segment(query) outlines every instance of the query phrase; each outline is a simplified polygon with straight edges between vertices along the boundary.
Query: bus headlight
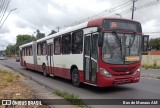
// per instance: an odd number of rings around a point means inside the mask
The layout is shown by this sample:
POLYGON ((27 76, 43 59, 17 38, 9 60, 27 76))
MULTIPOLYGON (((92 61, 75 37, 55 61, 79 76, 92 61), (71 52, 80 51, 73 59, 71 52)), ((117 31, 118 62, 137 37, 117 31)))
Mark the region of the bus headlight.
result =
POLYGON ((141 73, 139 72, 141 71, 139 67, 133 74, 134 75, 139 74, 137 73, 141 73))
POLYGON ((113 76, 109 73, 109 72, 102 68, 100 68, 100 72, 106 77, 109 78, 113 76))

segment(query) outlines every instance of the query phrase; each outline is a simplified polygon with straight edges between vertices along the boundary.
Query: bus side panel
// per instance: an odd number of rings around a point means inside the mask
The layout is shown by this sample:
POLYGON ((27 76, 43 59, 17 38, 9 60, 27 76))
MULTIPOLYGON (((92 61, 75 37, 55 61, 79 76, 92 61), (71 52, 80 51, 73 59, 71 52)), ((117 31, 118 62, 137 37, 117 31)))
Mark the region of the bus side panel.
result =
POLYGON ((43 72, 42 67, 43 63, 44 64, 47 66, 48 66, 47 63, 46 55, 37 55, 37 70, 41 72, 43 72))
POLYGON ((70 73, 70 69, 68 69, 60 67, 55 67, 53 68, 54 72, 54 75, 68 79, 71 79, 70 73))
POLYGON ((67 55, 54 55, 54 75, 63 77, 64 78, 71 79, 71 74, 70 72, 71 66, 75 65, 76 67, 77 65, 78 70, 81 71, 83 70, 83 54, 71 54, 67 55))
POLYGON ((79 70, 81 71, 79 71, 80 82, 84 82, 84 71, 79 70))
POLYGON ((34 63, 33 56, 25 56, 24 58, 26 65, 27 68, 34 70, 34 63))

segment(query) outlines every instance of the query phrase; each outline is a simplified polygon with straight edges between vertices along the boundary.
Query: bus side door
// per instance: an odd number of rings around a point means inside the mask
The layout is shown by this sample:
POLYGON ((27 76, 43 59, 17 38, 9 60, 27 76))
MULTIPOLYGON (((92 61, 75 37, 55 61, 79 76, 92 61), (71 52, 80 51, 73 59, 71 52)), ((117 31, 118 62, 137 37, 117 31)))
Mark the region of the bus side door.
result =
POLYGON ((52 71, 53 63, 53 43, 48 43, 47 46, 47 59, 48 69, 48 73, 52 74, 53 70, 52 71))
POLYGON ((92 34, 86 35, 84 41, 85 39, 84 46, 84 66, 85 78, 85 82, 90 83, 96 84, 97 80, 97 75, 98 67, 97 63, 98 55, 98 33, 96 33, 92 34))

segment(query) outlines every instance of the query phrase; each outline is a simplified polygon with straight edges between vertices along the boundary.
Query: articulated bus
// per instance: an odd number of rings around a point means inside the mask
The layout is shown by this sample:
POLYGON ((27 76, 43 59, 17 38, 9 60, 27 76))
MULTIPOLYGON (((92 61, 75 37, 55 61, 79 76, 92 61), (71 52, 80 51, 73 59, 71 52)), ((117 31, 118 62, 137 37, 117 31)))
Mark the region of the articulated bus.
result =
POLYGON ((140 79, 141 52, 142 42, 142 31, 141 24, 136 21, 126 19, 110 18, 101 18, 83 23, 66 29, 60 32, 51 35, 30 43, 20 46, 20 63, 23 67, 42 72, 44 76, 52 75, 53 76, 57 76, 72 80, 73 85, 78 86, 82 83, 100 87, 114 86, 122 84, 137 83, 140 79))

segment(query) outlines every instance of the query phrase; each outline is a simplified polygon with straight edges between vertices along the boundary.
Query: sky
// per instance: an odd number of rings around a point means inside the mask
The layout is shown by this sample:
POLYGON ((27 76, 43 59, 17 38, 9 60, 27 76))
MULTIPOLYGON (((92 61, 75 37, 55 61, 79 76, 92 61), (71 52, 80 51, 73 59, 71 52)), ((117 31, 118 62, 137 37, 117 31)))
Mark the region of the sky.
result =
MULTIPOLYGON (((98 17, 120 17, 124 18, 131 19, 132 0, 10 0, 10 4, 9 4, 3 20, 7 17, 8 13, 9 15, 8 17, 1 28, 0 29, 0 50, 1 50, 5 49, 7 45, 16 43, 16 36, 19 34, 23 34, 36 35, 36 33, 35 33, 37 29, 46 34, 46 35, 50 33, 52 29, 53 30, 57 30, 57 27, 60 27, 60 31, 73 24, 76 24, 80 22, 84 19, 90 20, 96 18, 96 17, 90 17, 97 15, 102 12, 98 17), (16 9, 14 8, 18 8, 10 13, 10 14, 9 13, 12 9, 16 9), (114 7, 118 7, 115 10, 114 7), (116 14, 120 14, 121 15, 116 15, 116 14), (120 4, 125 4, 123 5, 120 4)), ((135 5, 134 20, 141 22, 142 26, 143 33, 147 35, 150 35, 150 38, 153 38, 160 37, 160 13, 159 15, 160 7, 160 1, 158 0, 136 0, 135 5), (147 4, 153 2, 154 2, 152 6, 144 7, 143 5, 147 4), (142 7, 140 8, 137 7, 142 7), (157 32, 155 33, 152 32, 157 32)), ((0 4, 1 4, 3 0, 0 0, 0 4)), ((2 25, 1 21, 0 25, 2 25)))

